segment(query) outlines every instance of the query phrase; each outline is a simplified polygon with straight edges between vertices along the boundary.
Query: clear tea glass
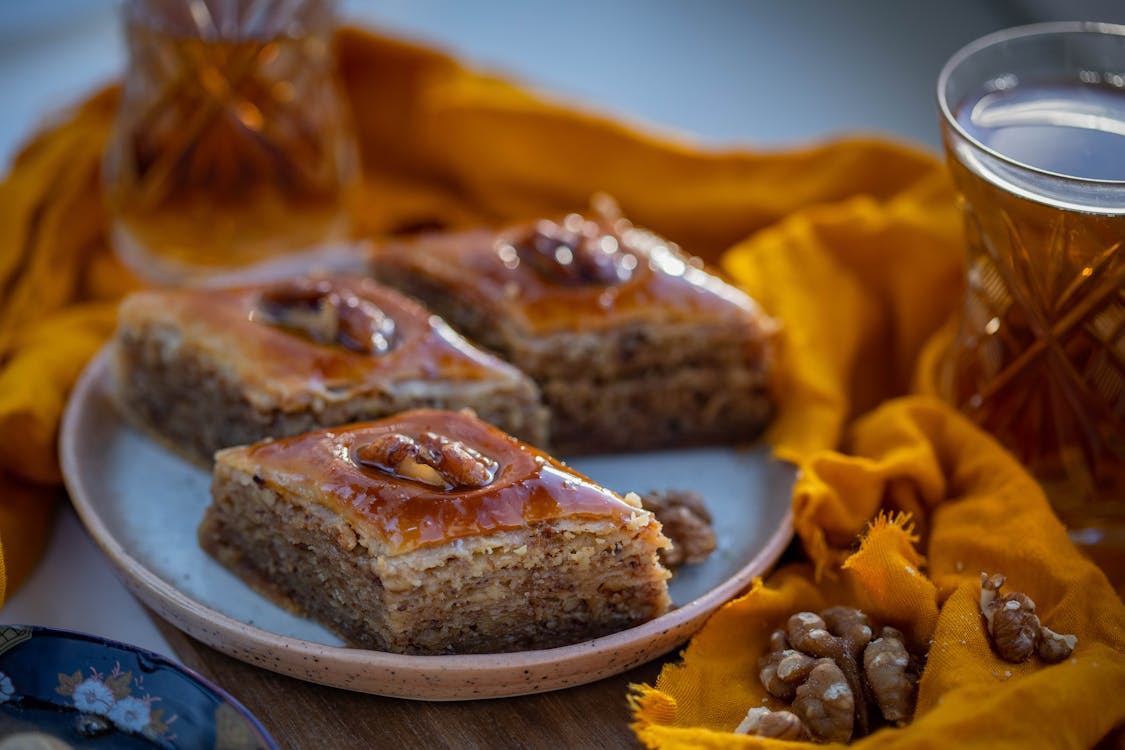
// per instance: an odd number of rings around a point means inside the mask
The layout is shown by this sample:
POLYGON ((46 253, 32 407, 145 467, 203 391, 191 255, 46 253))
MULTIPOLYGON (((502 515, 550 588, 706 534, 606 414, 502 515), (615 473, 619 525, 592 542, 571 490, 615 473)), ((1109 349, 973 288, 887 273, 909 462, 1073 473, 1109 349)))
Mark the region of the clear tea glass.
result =
POLYGON ((103 172, 112 220, 111 237, 118 256, 140 276, 161 283, 187 283, 285 256, 315 252, 347 238, 346 194, 356 175, 352 133, 337 93, 332 46, 335 17, 333 0, 124 0, 123 9, 129 57, 120 106, 103 172))
POLYGON ((938 92, 947 160, 962 200, 967 252, 967 285, 956 338, 945 358, 938 382, 946 396, 1007 446, 1042 483, 1056 511, 1079 543, 1116 550, 1119 563, 1125 554, 1125 144, 1125 26, 1078 22, 1027 26, 988 35, 958 52, 940 73, 938 92))

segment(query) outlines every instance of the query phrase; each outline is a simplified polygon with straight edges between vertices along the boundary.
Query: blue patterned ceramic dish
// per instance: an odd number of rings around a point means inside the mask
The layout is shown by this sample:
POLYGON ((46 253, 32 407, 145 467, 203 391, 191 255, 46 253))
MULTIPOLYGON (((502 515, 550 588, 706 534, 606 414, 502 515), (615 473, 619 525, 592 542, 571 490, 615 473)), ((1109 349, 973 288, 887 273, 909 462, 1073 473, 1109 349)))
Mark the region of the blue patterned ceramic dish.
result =
POLYGON ((276 750, 277 746, 257 720, 233 697, 196 674, 155 653, 95 636, 35 626, 0 625, 0 735, 2 747, 19 735, 50 735, 55 744, 34 745, 65 748, 162 748, 170 750, 205 748, 227 748, 231 750, 276 750))

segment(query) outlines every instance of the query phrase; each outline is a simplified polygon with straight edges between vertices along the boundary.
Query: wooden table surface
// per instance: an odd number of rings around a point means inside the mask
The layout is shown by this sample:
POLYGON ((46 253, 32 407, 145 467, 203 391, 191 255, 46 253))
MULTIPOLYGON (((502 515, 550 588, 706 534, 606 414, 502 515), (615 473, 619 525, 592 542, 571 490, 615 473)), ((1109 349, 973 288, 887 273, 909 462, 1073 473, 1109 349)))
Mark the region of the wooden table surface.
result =
POLYGON ((536 695, 476 701, 431 702, 382 697, 308 683, 240 662, 191 638, 149 612, 181 661, 187 666, 212 680, 244 704, 262 723, 282 748, 297 750, 308 748, 343 750, 351 748, 489 748, 552 748, 582 749, 641 748, 629 727, 630 717, 626 700, 629 683, 653 683, 664 663, 676 655, 653 661, 623 674, 583 686, 536 695))

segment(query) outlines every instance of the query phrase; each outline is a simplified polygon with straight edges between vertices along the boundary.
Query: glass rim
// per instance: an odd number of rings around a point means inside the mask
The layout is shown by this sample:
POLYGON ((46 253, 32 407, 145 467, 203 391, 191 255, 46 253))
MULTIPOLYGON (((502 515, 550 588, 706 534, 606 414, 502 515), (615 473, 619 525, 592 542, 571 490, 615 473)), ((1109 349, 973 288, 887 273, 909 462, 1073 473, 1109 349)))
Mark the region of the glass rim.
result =
POLYGON ((1002 42, 1027 37, 1038 37, 1078 33, 1090 33, 1100 35, 1125 38, 1125 25, 1105 22, 1085 21, 1054 21, 1023 25, 999 30, 973 40, 955 52, 942 67, 937 80, 936 94, 940 111, 945 124, 971 146, 1012 167, 1068 182, 1113 187, 1125 186, 1125 179, 1086 178, 1041 168, 1008 156, 986 145, 966 131, 957 120, 952 111, 946 93, 949 81, 954 71, 963 63, 978 52, 1002 42))

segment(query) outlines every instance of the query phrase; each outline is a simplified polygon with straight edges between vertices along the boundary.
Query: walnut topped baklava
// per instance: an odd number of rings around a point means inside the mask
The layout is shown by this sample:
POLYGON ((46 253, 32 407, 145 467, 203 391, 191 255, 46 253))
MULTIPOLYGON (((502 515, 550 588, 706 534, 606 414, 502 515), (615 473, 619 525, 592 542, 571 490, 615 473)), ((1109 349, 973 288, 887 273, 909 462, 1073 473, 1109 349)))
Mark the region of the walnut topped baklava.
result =
POLYGON ((413 407, 471 408, 483 419, 538 445, 545 441, 545 416, 535 384, 515 368, 474 346, 417 303, 368 279, 339 276, 303 278, 237 288, 157 290, 134 293, 121 304, 115 343, 116 396, 128 416, 194 460, 209 466, 214 452, 220 448, 303 432, 319 427, 382 417, 413 407))
POLYGON ((500 652, 559 646, 622 630, 662 614, 669 605, 666 570, 656 556, 668 544, 657 521, 633 496, 623 498, 574 472, 550 456, 465 413, 419 409, 386 419, 224 450, 216 455, 211 504, 198 531, 202 547, 259 591, 302 614, 316 619, 355 645, 394 652, 420 654, 500 652))
POLYGON ((374 277, 419 299, 470 339, 510 361, 537 381, 551 414, 551 448, 563 454, 629 450, 750 441, 759 434, 774 412, 768 386, 772 359, 771 344, 776 325, 751 298, 713 274, 671 242, 616 216, 570 216, 515 225, 496 232, 482 229, 456 234, 432 234, 381 245, 372 252, 374 277))

